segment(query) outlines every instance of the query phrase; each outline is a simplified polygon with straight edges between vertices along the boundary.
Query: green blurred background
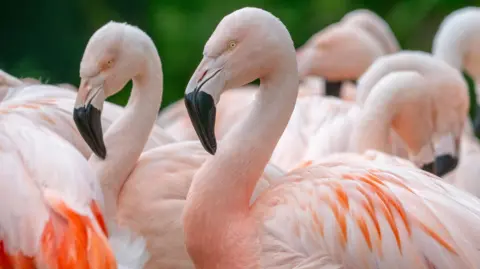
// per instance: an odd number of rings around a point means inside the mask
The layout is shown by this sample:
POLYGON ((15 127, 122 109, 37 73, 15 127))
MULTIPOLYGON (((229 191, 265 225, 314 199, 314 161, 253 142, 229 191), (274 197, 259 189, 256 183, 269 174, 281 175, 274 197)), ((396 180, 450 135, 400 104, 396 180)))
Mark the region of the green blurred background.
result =
MULTIPOLYGON (((121 0, 1 0, 0 11, 0 68, 18 77, 26 77, 41 78, 42 82, 55 83, 66 82, 78 86, 79 80, 78 70, 84 47, 95 30, 110 20, 124 21, 138 26, 149 34, 156 44, 163 62, 164 82, 164 92, 163 107, 181 98, 186 85, 200 59, 204 44, 221 18, 236 9, 247 6, 254 6, 268 10, 280 18, 287 26, 297 47, 304 43, 309 37, 327 25, 337 21, 346 13, 355 9, 367 8, 382 16, 391 26, 403 49, 430 51, 433 37, 444 17, 456 9, 471 5, 479 5, 480 1, 456 0, 426 0, 392 1, 370 0, 361 1, 349 0, 253 0, 235 1, 205 0, 201 1, 187 0, 139 0, 135 1, 121 0)), ((123 91, 109 100, 125 105, 130 91, 123 91)))

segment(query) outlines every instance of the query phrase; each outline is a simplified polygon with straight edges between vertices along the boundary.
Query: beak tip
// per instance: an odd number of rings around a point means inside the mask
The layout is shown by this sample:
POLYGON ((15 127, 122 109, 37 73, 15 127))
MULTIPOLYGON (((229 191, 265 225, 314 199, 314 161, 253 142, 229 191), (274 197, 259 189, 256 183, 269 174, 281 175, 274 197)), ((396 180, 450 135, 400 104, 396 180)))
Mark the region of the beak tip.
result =
POLYGON ((217 147, 217 143, 214 130, 215 130, 215 123, 216 109, 214 100, 212 96, 205 92, 196 90, 192 92, 185 95, 185 103, 189 117, 200 141, 205 150, 211 155, 215 155, 217 147))
POLYGON ((432 163, 424 164, 421 168, 421 169, 427 172, 434 174, 434 162, 430 162, 432 163))
POLYGON ((100 148, 94 152, 97 156, 103 160, 105 159, 107 155, 106 149, 104 146, 100 148))
POLYGON ((459 162, 458 158, 451 155, 442 155, 435 158, 435 174, 440 177, 444 176, 445 175, 454 170, 457 166, 459 162))
POLYGON ((216 141, 215 144, 211 145, 210 144, 207 150, 209 154, 214 155, 215 155, 217 149, 216 146, 216 141))

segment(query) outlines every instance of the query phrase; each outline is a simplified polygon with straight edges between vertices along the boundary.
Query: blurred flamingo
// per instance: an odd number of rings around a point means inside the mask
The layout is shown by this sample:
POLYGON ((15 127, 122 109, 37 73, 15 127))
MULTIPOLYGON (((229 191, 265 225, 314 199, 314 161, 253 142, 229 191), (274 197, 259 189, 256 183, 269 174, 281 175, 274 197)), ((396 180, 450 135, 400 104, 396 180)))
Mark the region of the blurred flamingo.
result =
POLYGON ((476 136, 480 135, 480 119, 479 96, 480 66, 478 63, 480 59, 480 51, 478 47, 480 44, 480 36, 478 32, 480 29, 480 9, 477 7, 464 7, 453 12, 445 18, 435 36, 433 42, 432 53, 438 58, 446 62, 461 71, 464 70, 474 79, 476 84, 475 91, 477 103, 476 112, 472 127, 469 123, 465 124, 465 129, 461 143, 460 161, 457 169, 446 176, 447 181, 477 196, 480 196, 480 191, 478 181, 478 177, 480 173, 476 165, 480 159, 480 146, 476 136))
POLYGON ((476 7, 466 7, 457 10, 448 15, 441 24, 434 38, 433 43, 432 52, 434 56, 446 62, 460 71, 465 70, 475 81, 476 86, 475 91, 477 98, 476 116, 473 121, 473 126, 470 125, 470 120, 468 119, 465 125, 461 143, 460 161, 456 170, 450 173, 445 177, 447 181, 480 197, 480 191, 477 177, 480 175, 477 164, 480 159, 480 146, 476 136, 480 135, 480 119, 479 96, 480 66, 478 62, 480 59, 480 51, 478 47, 480 44, 480 36, 478 32, 480 29, 480 8, 476 7))
POLYGON ((474 135, 480 136, 480 46, 480 8, 476 7, 466 7, 457 10, 445 17, 438 30, 433 40, 432 52, 436 57, 445 61, 458 70, 465 70, 474 80, 476 85, 475 90, 477 103, 476 114, 473 124, 474 135))
POLYGON ((0 268, 51 268, 109 268, 142 268, 149 254, 145 251, 145 241, 141 238, 132 238, 133 234, 115 227, 112 222, 104 218, 102 211, 103 199, 98 182, 84 157, 66 141, 48 129, 38 125, 26 118, 16 114, 0 115, 0 187, 2 208, 0 212, 0 268))
POLYGON ((244 7, 223 18, 206 44, 202 60, 187 86, 185 99, 189 114, 204 148, 212 155, 196 173, 189 191, 184 211, 185 239, 187 250, 197 269, 218 268, 278 268, 474 268, 480 266, 480 258, 476 250, 480 244, 480 200, 439 180, 434 176, 412 166, 380 158, 375 162, 358 154, 356 159, 328 161, 292 172, 262 193, 252 206, 249 202, 253 189, 270 157, 293 111, 298 91, 298 78, 294 46, 288 31, 278 18, 260 9, 244 7), (215 106, 225 88, 232 88, 249 82, 261 77, 261 84, 257 99, 247 117, 227 134, 218 146, 214 134, 215 106))
MULTIPOLYGON (((146 238, 148 251, 151 255, 145 268, 194 268, 185 248, 181 215, 192 177, 208 156, 198 141, 176 142, 141 153, 154 122, 161 102, 163 89, 163 78, 160 58, 153 42, 147 34, 138 28, 127 24, 110 22, 99 29, 93 34, 86 47, 80 67, 81 81, 74 116, 79 130, 97 156, 92 156, 89 161, 98 176, 105 197, 106 215, 116 219, 118 224, 133 231, 146 238), (119 92, 131 78, 133 82, 132 93, 123 115, 118 118, 105 133, 104 139, 98 122, 102 112, 102 106, 105 98, 119 92)), ((284 172, 272 165, 266 168, 263 176, 251 198, 255 200, 259 193, 284 172)))
MULTIPOLYGON (((387 23, 380 17, 373 12, 364 9, 360 9, 348 13, 338 22, 330 25, 310 38, 304 45, 297 50, 297 60, 299 67, 300 77, 308 82, 312 76, 325 78, 323 90, 322 83, 317 82, 318 88, 326 94, 339 97, 343 99, 352 101, 355 100, 355 83, 350 83, 360 77, 376 58, 380 56, 396 52, 400 49, 397 41, 393 33, 387 23)), ((313 83, 309 83, 312 89, 315 89, 313 83)))

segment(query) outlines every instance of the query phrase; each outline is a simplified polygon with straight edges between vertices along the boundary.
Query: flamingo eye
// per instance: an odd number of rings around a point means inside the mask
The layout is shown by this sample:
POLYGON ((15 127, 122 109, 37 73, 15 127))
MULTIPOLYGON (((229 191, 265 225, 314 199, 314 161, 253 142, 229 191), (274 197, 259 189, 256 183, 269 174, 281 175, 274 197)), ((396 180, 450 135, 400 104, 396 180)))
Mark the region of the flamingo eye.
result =
POLYGON ((231 50, 235 48, 237 44, 236 42, 232 40, 232 42, 231 40, 228 44, 228 49, 231 50))
POLYGON ((109 69, 113 66, 114 62, 114 60, 112 59, 109 60, 100 62, 100 66, 99 66, 101 71, 105 71, 109 69))

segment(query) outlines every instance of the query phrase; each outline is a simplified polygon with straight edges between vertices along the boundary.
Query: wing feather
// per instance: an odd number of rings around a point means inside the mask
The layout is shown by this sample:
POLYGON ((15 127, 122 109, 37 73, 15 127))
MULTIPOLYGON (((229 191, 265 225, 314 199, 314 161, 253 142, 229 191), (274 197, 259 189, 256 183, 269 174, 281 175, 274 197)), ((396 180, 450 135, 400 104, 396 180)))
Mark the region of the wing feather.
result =
POLYGON ((30 121, 18 115, 12 114, 0 117, 0 162, 3 167, 0 171, 0 188, 2 203, 0 210, 0 239, 4 253, 0 255, 5 257, 3 262, 6 267, 30 268, 16 264, 19 259, 34 261, 37 266, 41 264, 50 268, 90 268, 116 268, 115 260, 107 240, 107 231, 99 208, 103 207, 102 195, 92 171, 83 156, 69 144, 47 129, 35 125, 30 121))
POLYGON ((275 187, 259 197, 254 209, 256 216, 263 219, 264 239, 263 245, 266 256, 266 268, 279 268, 282 256, 296 254, 304 257, 298 264, 306 268, 305 259, 318 255, 319 251, 326 253, 334 265, 341 265, 345 268, 475 268, 480 262, 478 251, 480 244, 480 228, 478 224, 480 220, 480 201, 471 195, 443 182, 439 178, 420 170, 405 162, 390 162, 383 159, 373 161, 366 157, 345 162, 335 161, 314 165, 292 172, 284 183, 275 187), (288 245, 289 249, 282 246, 288 245))

